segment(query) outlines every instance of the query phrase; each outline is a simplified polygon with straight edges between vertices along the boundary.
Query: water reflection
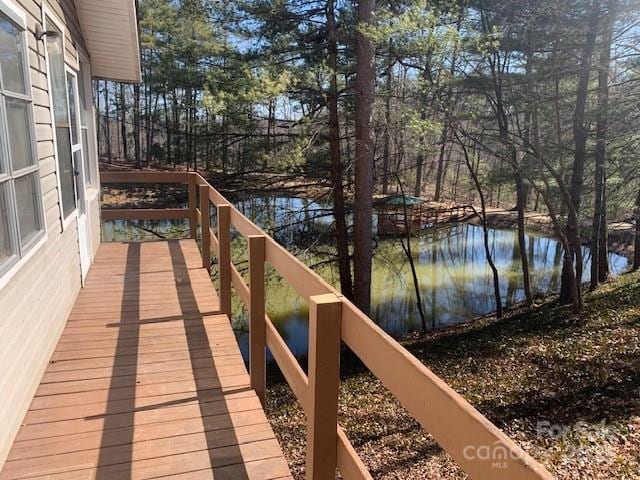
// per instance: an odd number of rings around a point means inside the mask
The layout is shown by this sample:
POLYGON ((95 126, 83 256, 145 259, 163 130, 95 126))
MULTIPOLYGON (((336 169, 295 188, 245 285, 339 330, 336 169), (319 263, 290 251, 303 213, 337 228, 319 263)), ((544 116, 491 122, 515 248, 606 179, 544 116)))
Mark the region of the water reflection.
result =
MULTIPOLYGON (((492 275, 485 259, 481 227, 460 223, 415 240, 413 246, 422 297, 429 324, 434 327, 451 325, 495 310, 492 275)), ((399 335, 420 327, 420 319, 417 311, 408 261, 395 240, 385 240, 379 245, 374 258, 374 315, 379 324, 392 334, 399 335)), ((506 306, 525 300, 521 271, 521 258, 515 231, 492 229, 490 233, 491 248, 500 276, 500 293, 506 306)), ((526 253, 529 257, 533 294, 541 296, 558 290, 561 267, 562 251, 558 241, 547 237, 528 235, 526 239, 526 253)), ((610 258, 613 273, 618 273, 624 270, 627 264, 626 258, 611 253, 610 258)), ((584 280, 588 280, 589 262, 588 249, 584 248, 585 262, 585 275, 584 280)))
MULTIPOLYGON (((412 245, 424 308, 429 326, 438 327, 456 324, 495 310, 491 272, 485 260, 482 231, 478 226, 458 223, 415 238, 412 245)), ((308 264, 317 266, 316 271, 332 284, 338 285, 337 269, 328 261, 333 253, 331 227, 333 221, 329 206, 298 198, 271 197, 254 199, 236 204, 240 210, 308 264)), ((421 327, 409 264, 397 238, 378 239, 373 261, 372 313, 377 323, 389 333, 398 336, 421 327)), ((306 304, 274 271, 267 270, 267 312, 296 356, 306 353, 308 338, 307 324, 308 312, 306 304)), ((490 232, 491 249, 500 275, 500 292, 506 306, 524 300, 521 272, 521 260, 516 231, 493 228, 490 232)), ((531 268, 533 294, 539 297, 559 290, 562 250, 560 243, 552 238, 529 234, 526 238, 526 250, 531 268)), ((166 236, 185 236, 189 231, 184 221, 144 222, 132 227, 130 222, 105 222, 103 226, 104 240, 118 240, 130 238, 148 239, 151 231, 163 232, 166 236)), ((234 299, 233 323, 245 357, 247 352, 247 316, 238 299, 234 299)), ((246 243, 236 234, 232 247, 233 262, 242 270, 246 270, 246 243)), ((611 253, 610 258, 612 273, 621 273, 627 266, 627 258, 611 253)), ((589 250, 583 249, 585 265, 584 281, 588 279, 590 260, 589 250)))
POLYGON ((186 238, 189 234, 189 227, 188 220, 184 219, 178 220, 121 220, 103 221, 101 234, 103 242, 124 241, 142 241, 157 240, 163 238, 186 238))

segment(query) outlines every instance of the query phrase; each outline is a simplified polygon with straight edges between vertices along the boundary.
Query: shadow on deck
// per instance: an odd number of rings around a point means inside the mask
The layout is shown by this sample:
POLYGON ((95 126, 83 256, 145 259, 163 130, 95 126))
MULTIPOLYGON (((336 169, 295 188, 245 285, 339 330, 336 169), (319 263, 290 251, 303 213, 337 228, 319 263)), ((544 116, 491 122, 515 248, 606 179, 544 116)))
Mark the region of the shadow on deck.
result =
POLYGON ((39 478, 71 480, 93 478, 102 480, 159 478, 272 479, 290 477, 288 467, 256 394, 251 388, 247 372, 227 316, 219 313, 219 302, 194 239, 137 243, 107 243, 101 245, 85 286, 78 298, 52 359, 37 391, 2 472, 0 479, 39 478))

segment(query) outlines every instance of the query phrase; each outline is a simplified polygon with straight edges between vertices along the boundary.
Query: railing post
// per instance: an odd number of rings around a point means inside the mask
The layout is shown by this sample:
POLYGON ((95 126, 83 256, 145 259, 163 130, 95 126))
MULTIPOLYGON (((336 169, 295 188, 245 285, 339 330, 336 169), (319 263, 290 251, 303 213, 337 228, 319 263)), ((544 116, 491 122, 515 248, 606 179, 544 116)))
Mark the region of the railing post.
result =
POLYGON ((322 480, 335 479, 337 463, 337 417, 341 331, 341 300, 334 294, 311 296, 309 304, 309 340, 308 369, 309 387, 307 417, 307 442, 306 475, 307 480, 322 480))
POLYGON ((197 212, 196 210, 197 206, 197 193, 196 174, 189 174, 188 181, 188 197, 189 219, 190 237, 193 239, 197 239, 197 231, 198 227, 197 212))
POLYGON ((222 204, 217 206, 218 231, 219 253, 218 257, 220 304, 220 312, 229 315, 231 314, 231 271, 230 266, 231 262, 230 247, 230 217, 231 209, 228 204, 222 204))
POLYGON ((201 225, 202 255, 203 267, 210 271, 211 265, 211 251, 210 222, 209 197, 209 185, 199 185, 200 201, 201 225))
POLYGON ((250 298, 249 312, 250 316, 249 337, 249 365, 251 386, 255 391, 263 406, 266 407, 266 334, 265 311, 265 281, 264 274, 265 252, 265 237, 261 235, 249 236, 249 272, 250 280, 249 284, 250 298))

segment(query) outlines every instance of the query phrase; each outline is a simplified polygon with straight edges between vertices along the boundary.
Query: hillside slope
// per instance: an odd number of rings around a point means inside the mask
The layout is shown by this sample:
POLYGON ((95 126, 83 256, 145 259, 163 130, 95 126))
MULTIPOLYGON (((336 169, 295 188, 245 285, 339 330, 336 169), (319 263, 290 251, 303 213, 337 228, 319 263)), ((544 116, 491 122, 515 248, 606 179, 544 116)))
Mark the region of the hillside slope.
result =
MULTIPOLYGON (((640 273, 626 274, 586 296, 585 312, 577 316, 550 301, 530 313, 516 312, 501 320, 488 318, 426 335, 416 335, 405 340, 405 346, 532 455, 543 463, 560 479, 638 479, 640 473, 640 273)), ((375 478, 465 478, 464 474, 400 406, 382 385, 351 358, 344 355, 340 421, 375 478)), ((304 464, 304 417, 285 384, 275 382, 269 390, 269 418, 299 478, 304 464)))

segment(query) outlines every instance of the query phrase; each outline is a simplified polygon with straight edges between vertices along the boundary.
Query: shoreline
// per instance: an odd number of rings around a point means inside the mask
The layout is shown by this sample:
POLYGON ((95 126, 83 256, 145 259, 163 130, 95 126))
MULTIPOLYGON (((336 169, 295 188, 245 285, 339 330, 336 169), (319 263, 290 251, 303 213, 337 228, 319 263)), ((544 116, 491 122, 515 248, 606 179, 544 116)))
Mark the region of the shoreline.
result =
MULTIPOLYGON (((305 183, 300 175, 272 175, 267 177, 263 174, 251 173, 243 175, 239 180, 237 175, 224 179, 220 172, 212 171, 204 175, 220 185, 219 190, 224 194, 236 199, 249 195, 295 197, 317 202, 330 195, 331 187, 324 179, 307 179, 305 183), (250 178, 254 182, 246 182, 250 178)), ((630 260, 633 256, 633 248, 635 236, 635 224, 624 221, 616 221, 609 224, 609 250, 630 260)), ((514 210, 496 207, 487 207, 487 224, 492 228, 517 229, 517 214, 514 210)), ((531 233, 555 237, 550 217, 546 214, 528 210, 525 214, 525 229, 531 233)), ((132 202, 131 197, 122 195, 122 189, 107 189, 103 189, 103 194, 122 209, 132 202)), ((119 171, 121 165, 101 163, 101 167, 106 171, 119 171)), ((426 202, 430 204, 450 207, 463 206, 449 202, 426 202)), ((476 225, 480 223, 477 216, 472 216, 463 221, 476 225)), ((153 203, 158 202, 158 198, 148 198, 146 202, 153 203)), ((345 192, 349 202, 352 196, 349 192, 345 192)), ((589 246, 589 241, 583 241, 583 246, 589 246)), ((588 229, 589 225, 583 225, 583 229, 588 229)), ((174 204, 177 198, 172 198, 174 204)), ((374 198, 381 195, 374 194, 374 198)))

